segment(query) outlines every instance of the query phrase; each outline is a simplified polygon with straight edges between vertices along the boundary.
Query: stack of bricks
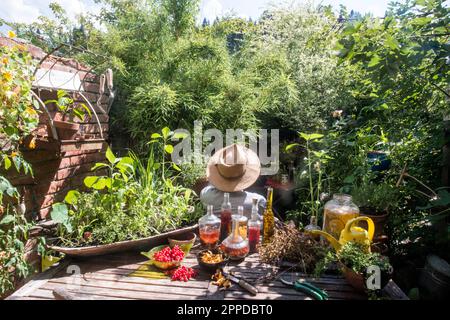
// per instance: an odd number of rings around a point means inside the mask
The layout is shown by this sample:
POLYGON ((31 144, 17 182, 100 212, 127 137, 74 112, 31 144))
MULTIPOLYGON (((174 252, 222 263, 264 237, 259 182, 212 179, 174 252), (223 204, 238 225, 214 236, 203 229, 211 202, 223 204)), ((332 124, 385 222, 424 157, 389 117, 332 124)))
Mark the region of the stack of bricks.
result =
MULTIPOLYGON (((94 116, 88 117, 82 122, 73 118, 73 122, 80 122, 80 131, 86 137, 84 143, 73 143, 69 151, 61 151, 61 141, 53 139, 51 132, 47 127, 49 121, 48 116, 41 107, 39 115, 39 125, 35 133, 37 137, 35 149, 30 149, 25 139, 22 152, 25 160, 31 164, 33 171, 33 176, 17 172, 12 167, 6 174, 7 178, 17 187, 22 196, 26 206, 27 216, 37 220, 48 219, 52 204, 63 200, 68 191, 74 189, 83 189, 84 178, 88 175, 92 175, 91 168, 97 162, 105 161, 106 142, 99 140, 101 130, 104 139, 108 139, 108 114, 103 113, 101 109, 106 110, 108 102, 108 93, 99 96, 99 76, 88 71, 91 69, 72 59, 65 59, 54 56, 49 56, 41 49, 32 45, 28 45, 28 49, 35 60, 40 62, 45 56, 46 58, 39 67, 43 69, 49 69, 78 74, 83 85, 83 93, 95 108, 101 125, 99 126, 94 116), (91 147, 85 148, 91 139, 96 139, 95 149, 91 147), (100 109, 96 104, 98 97, 101 97, 100 109)), ((43 101, 56 98, 57 88, 51 89, 34 89, 43 101)), ((67 120, 55 105, 49 104, 48 109, 51 117, 55 120, 67 120)), ((11 39, 5 38, 0 38, 0 45, 11 45, 11 39)), ((77 93, 68 94, 77 102, 84 102, 77 93)))

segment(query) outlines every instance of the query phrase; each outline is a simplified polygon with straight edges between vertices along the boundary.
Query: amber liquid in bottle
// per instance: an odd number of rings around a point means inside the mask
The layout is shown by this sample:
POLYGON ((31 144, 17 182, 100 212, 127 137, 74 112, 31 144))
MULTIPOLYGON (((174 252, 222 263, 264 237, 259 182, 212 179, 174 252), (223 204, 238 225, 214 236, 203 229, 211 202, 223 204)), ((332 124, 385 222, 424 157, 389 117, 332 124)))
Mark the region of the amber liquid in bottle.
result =
POLYGON ((275 223, 274 214, 272 209, 273 193, 273 188, 269 187, 268 190, 266 209, 265 209, 263 217, 263 244, 270 243, 274 235, 275 229, 275 223))
POLYGON ((229 198, 229 193, 224 193, 224 200, 221 206, 221 212, 220 217, 221 221, 220 240, 223 240, 231 234, 232 226, 232 213, 231 204, 229 198))

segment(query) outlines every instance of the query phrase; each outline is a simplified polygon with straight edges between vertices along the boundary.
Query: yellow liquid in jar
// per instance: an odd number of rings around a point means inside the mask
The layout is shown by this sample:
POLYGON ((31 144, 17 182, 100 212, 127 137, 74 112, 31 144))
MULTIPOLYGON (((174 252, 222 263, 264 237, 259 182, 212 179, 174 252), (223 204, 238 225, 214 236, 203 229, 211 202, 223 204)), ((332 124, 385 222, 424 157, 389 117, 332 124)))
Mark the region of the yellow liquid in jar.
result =
POLYGON ((324 217, 323 230, 331 235, 338 240, 340 236, 341 232, 345 227, 346 223, 350 220, 359 216, 359 212, 349 211, 350 212, 334 211, 325 209, 324 213, 324 217))

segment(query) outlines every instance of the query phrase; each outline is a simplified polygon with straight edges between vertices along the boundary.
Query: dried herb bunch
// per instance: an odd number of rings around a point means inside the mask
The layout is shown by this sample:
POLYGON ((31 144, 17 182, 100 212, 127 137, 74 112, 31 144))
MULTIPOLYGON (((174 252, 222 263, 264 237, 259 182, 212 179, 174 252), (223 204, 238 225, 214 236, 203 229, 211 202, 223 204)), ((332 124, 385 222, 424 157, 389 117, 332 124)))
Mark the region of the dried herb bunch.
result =
POLYGON ((302 232, 293 225, 289 224, 276 229, 272 242, 259 246, 258 250, 261 260, 266 263, 275 264, 279 264, 283 261, 294 263, 297 263, 304 272, 310 272, 314 269, 317 262, 324 258, 329 249, 328 247, 315 240, 309 235, 302 232))

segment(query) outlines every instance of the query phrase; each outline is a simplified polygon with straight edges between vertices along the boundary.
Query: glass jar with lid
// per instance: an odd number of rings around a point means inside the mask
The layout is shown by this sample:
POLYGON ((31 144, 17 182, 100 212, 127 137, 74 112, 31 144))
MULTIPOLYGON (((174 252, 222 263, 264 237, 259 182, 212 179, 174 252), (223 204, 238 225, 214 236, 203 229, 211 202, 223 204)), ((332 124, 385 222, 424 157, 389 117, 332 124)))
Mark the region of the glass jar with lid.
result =
POLYGON ((341 231, 344 229, 347 222, 348 221, 359 216, 359 209, 352 201, 352 196, 345 194, 334 194, 332 199, 328 201, 325 205, 324 209, 323 230, 331 235, 337 239, 339 239, 341 231))
POLYGON ((221 223, 220 219, 213 214, 213 205, 207 205, 207 214, 199 219, 199 233, 201 242, 208 247, 212 247, 216 246, 219 240, 220 234, 220 229, 221 223))
POLYGON ((228 255, 230 259, 235 260, 239 260, 245 258, 249 252, 249 244, 248 240, 240 235, 239 228, 239 220, 237 216, 233 214, 232 219, 232 232, 222 243, 220 247, 222 251, 228 255))

